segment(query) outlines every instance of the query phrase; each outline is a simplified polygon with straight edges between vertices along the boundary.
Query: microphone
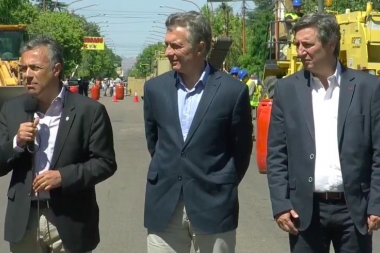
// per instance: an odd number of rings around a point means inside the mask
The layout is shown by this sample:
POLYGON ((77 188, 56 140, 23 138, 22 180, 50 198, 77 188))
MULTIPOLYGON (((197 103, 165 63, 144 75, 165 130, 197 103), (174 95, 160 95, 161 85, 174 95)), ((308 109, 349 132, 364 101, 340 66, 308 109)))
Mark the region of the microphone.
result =
MULTIPOLYGON (((27 116, 27 121, 33 123, 34 121, 34 112, 35 114, 38 110, 39 104, 37 99, 31 96, 28 96, 26 100, 24 102, 24 111, 26 112, 27 116)), ((27 147, 29 152, 33 152, 34 150, 34 141, 32 141, 27 143, 27 147)))

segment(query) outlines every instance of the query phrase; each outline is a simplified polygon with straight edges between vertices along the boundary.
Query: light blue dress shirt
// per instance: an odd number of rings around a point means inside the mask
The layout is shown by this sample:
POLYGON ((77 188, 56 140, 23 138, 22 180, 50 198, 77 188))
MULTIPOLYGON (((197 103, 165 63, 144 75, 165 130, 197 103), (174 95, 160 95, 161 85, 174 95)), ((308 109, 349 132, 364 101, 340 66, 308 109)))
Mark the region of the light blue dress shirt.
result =
POLYGON ((178 106, 179 118, 183 137, 184 141, 186 140, 188 133, 194 117, 196 111, 202 96, 210 71, 210 67, 208 63, 206 63, 206 66, 200 78, 194 87, 190 90, 186 88, 182 79, 179 74, 179 82, 177 83, 178 95, 178 106))

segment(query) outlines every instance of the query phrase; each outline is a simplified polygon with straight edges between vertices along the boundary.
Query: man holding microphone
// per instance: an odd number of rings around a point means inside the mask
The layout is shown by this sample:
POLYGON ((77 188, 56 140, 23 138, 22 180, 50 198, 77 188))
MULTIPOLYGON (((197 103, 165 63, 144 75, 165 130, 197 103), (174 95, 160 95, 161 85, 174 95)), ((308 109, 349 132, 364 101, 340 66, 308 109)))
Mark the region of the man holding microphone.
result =
POLYGON ((74 253, 84 253, 93 251, 100 241, 99 230, 99 210, 96 200, 95 185, 112 176, 117 169, 115 157, 112 128, 105 106, 86 97, 71 92, 60 83, 63 67, 63 58, 61 46, 51 38, 39 38, 26 43, 21 50, 20 70, 28 93, 5 101, 0 113, 0 177, 12 172, 12 176, 7 194, 8 205, 6 213, 4 239, 10 243, 10 252, 15 253, 48 253, 53 252, 74 253))

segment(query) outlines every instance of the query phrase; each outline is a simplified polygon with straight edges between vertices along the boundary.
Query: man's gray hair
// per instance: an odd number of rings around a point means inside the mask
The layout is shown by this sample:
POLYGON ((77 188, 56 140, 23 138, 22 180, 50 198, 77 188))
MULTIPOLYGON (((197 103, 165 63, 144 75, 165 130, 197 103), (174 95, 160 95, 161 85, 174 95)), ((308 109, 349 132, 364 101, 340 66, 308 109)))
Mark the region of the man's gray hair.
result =
POLYGON ((296 34, 299 30, 310 27, 314 27, 317 28, 317 35, 322 44, 322 45, 326 45, 329 41, 330 42, 336 41, 336 46, 334 52, 334 56, 338 57, 340 50, 340 41, 341 37, 340 30, 337 20, 335 16, 331 14, 312 13, 306 14, 297 21, 293 28, 294 34, 296 34))
POLYGON ((48 57, 52 68, 56 65, 54 64, 60 63, 62 67, 59 78, 62 79, 63 77, 63 66, 64 62, 63 55, 63 50, 60 44, 55 40, 51 38, 47 37, 38 37, 29 41, 25 44, 23 46, 20 50, 20 55, 21 55, 26 52, 32 50, 42 47, 46 47, 48 51, 48 57))
POLYGON ((212 41, 212 29, 210 24, 204 16, 198 12, 194 11, 190 11, 188 12, 183 12, 171 14, 167 19, 165 23, 167 30, 171 31, 172 30, 178 27, 183 27, 188 29, 189 33, 189 41, 192 46, 196 46, 200 41, 204 41, 205 45, 203 56, 206 57, 211 49, 212 41))

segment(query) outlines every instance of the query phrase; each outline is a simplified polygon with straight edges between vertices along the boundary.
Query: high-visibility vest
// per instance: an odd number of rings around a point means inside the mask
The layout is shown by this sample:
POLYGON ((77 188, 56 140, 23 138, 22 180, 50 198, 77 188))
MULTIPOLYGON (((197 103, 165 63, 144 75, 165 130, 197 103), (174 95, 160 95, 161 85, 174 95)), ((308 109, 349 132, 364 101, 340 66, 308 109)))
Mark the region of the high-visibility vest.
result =
POLYGON ((285 15, 285 19, 289 16, 293 19, 292 23, 294 23, 301 17, 296 13, 286 13, 285 15))
POLYGON ((255 91, 250 102, 251 107, 256 107, 258 106, 261 94, 261 92, 262 86, 258 84, 257 83, 255 91))

